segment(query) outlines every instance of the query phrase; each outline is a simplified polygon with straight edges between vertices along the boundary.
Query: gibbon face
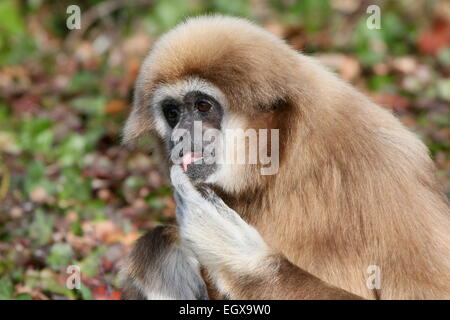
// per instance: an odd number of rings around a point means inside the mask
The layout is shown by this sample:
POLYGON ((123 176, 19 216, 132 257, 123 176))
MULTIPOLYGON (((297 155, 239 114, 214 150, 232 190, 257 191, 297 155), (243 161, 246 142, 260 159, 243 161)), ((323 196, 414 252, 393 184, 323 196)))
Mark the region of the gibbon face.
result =
POLYGON ((209 177, 218 170, 218 162, 216 155, 220 154, 218 141, 221 134, 221 129, 225 111, 226 102, 221 91, 207 81, 190 76, 188 79, 179 81, 172 85, 161 85, 155 91, 150 107, 157 124, 157 130, 166 142, 170 165, 177 164, 181 165, 188 176, 195 183, 206 182, 209 177))

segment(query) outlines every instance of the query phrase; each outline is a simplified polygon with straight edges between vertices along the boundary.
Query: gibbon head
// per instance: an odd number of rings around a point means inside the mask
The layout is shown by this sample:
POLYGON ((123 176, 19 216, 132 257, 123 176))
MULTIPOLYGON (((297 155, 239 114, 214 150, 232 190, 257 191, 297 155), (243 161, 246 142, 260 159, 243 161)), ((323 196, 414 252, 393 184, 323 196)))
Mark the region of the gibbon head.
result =
MULTIPOLYGON (((247 185, 246 180, 257 180, 261 176, 275 174, 283 151, 283 133, 288 131, 288 123, 297 117, 289 117, 292 104, 305 88, 299 82, 296 70, 299 66, 298 54, 282 41, 266 31, 243 19, 219 16, 207 16, 190 19, 169 32, 156 41, 142 65, 136 84, 133 109, 124 128, 124 143, 131 143, 144 134, 154 131, 165 141, 170 158, 169 163, 182 165, 192 181, 216 184, 229 191, 238 191, 247 185), (270 129, 281 130, 276 134, 270 129), (245 159, 239 158, 243 154, 245 159)), ((307 94, 302 98, 307 101, 307 94)))

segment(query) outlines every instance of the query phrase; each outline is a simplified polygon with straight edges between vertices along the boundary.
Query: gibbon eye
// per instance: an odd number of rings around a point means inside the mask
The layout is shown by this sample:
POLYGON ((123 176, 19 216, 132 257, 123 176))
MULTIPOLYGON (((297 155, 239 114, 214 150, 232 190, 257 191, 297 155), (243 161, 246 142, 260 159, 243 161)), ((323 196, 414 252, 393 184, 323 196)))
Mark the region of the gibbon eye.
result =
POLYGON ((175 106, 172 105, 164 107, 163 112, 166 119, 171 127, 174 127, 177 123, 179 119, 179 109, 175 106))
POLYGON ((207 112, 208 111, 212 108, 212 104, 209 102, 205 100, 200 100, 196 102, 196 107, 199 111, 203 112, 207 112))

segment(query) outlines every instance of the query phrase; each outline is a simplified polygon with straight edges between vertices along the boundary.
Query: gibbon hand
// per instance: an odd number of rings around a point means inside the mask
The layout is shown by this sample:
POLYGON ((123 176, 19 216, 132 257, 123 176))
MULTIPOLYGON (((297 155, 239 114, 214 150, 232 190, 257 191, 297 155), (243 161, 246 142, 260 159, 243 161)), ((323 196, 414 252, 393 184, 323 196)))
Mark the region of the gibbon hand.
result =
POLYGON ((238 268, 241 272, 247 268, 249 272, 253 272, 262 264, 260 260, 271 253, 267 245, 257 231, 249 225, 233 210, 226 205, 223 201, 213 190, 206 186, 201 186, 199 192, 195 187, 179 165, 173 165, 170 172, 171 181, 175 189, 175 198, 177 205, 176 213, 179 226, 180 236, 185 245, 191 249, 201 264, 211 271, 222 269, 224 264, 233 269, 238 268))

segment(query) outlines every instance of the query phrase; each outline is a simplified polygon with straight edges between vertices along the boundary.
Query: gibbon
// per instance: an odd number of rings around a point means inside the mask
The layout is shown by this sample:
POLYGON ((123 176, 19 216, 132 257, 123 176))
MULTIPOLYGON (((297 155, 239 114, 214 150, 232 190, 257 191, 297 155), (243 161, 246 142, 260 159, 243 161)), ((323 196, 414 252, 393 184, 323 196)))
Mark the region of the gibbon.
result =
MULTIPOLYGON (((206 16, 187 20, 160 38, 154 45, 142 65, 135 89, 134 105, 124 128, 124 143, 132 144, 140 137, 155 131, 162 140, 169 156, 184 136, 175 136, 175 130, 191 133, 196 122, 201 122, 204 130, 255 129, 259 139, 261 129, 278 130, 278 171, 273 174, 261 174, 263 163, 203 163, 206 148, 190 141, 188 152, 178 151, 183 163, 175 163, 167 157, 177 205, 177 226, 158 227, 140 238, 123 269, 125 297, 133 299, 450 299, 450 208, 448 199, 435 176, 435 167, 424 144, 389 112, 374 103, 312 58, 295 51, 282 40, 244 19, 220 16, 206 16), (370 281, 376 272, 376 286, 370 281)), ((232 139, 224 139, 224 145, 233 145, 232 139)), ((269 141, 265 150, 269 151, 274 140, 269 141)))

